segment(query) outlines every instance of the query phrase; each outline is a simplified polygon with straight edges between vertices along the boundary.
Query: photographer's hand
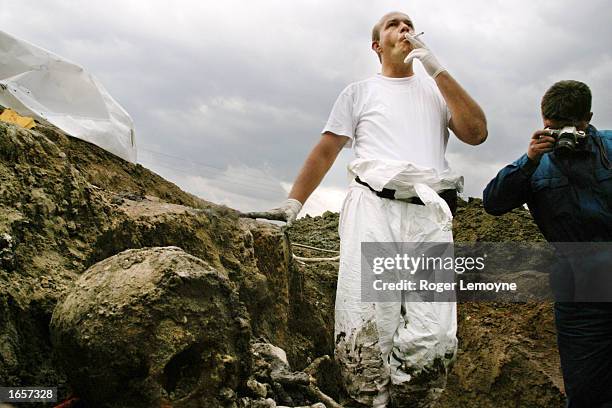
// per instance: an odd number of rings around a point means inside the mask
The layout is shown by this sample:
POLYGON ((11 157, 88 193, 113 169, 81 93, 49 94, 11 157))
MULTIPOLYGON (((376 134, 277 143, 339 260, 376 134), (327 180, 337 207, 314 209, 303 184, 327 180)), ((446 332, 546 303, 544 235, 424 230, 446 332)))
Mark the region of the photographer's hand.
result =
POLYGON ((527 154, 528 158, 534 162, 539 163, 541 156, 545 153, 552 151, 555 143, 555 138, 552 137, 550 130, 546 129, 541 130, 537 130, 533 135, 528 148, 527 154))

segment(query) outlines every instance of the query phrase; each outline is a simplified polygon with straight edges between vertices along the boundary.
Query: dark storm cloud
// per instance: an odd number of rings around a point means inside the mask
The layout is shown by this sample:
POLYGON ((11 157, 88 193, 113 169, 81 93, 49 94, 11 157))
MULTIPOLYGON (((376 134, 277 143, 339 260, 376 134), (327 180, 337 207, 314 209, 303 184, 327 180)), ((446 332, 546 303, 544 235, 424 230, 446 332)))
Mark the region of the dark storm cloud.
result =
MULTIPOLYGON (((371 25, 385 12, 396 9, 405 10, 426 34, 423 38, 449 70, 485 109, 489 124, 489 141, 475 148, 451 140, 447 154, 452 166, 466 176, 466 193, 479 196, 484 185, 500 167, 524 153, 531 133, 541 125, 538 111, 541 95, 554 81, 570 78, 582 80, 591 85, 594 96, 594 124, 602 128, 612 128, 612 99, 605 93, 611 87, 612 61, 608 40, 611 36, 606 1, 479 1, 462 2, 438 1, 415 3, 407 10, 403 1, 355 2, 346 0, 329 2, 281 1, 170 2, 154 1, 77 3, 60 1, 41 2, 3 1, 0 15, 2 29, 80 64, 98 77, 135 120, 142 162, 195 194, 241 208, 263 208, 281 200, 316 140, 337 95, 348 83, 376 74, 379 66, 369 42, 371 25)), ((338 191, 346 187, 345 166, 351 155, 345 151, 327 176, 314 210, 338 205, 338 191)))

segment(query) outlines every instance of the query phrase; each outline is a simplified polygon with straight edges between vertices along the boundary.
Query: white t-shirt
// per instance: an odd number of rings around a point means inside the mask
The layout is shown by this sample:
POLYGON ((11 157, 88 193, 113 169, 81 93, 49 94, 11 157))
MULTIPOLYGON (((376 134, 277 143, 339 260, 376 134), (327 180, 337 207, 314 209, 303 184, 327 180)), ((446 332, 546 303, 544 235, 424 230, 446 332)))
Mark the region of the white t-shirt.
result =
POLYGON ((405 78, 390 78, 379 74, 368 79, 350 84, 341 93, 335 103, 322 133, 328 132, 351 138, 344 147, 354 147, 355 157, 363 159, 387 159, 410 162, 442 172, 449 167, 444 157, 449 134, 450 112, 435 82, 429 77, 412 76, 405 78))

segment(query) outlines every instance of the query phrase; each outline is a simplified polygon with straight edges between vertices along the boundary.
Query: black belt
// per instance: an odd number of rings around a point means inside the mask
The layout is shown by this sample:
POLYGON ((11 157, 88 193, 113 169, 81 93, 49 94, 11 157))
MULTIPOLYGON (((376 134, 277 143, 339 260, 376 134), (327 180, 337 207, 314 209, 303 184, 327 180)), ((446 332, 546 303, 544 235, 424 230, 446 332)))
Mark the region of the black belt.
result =
MULTIPOLYGON (((452 214, 455 215, 457 204, 457 191, 454 189, 449 189, 438 192, 438 195, 448 204, 452 214)), ((370 185, 363 181, 357 176, 355 179, 356 182, 367 187, 374 193, 378 196, 382 198, 390 199, 394 200, 396 190, 384 188, 380 191, 374 190, 370 185)), ((400 199, 403 201, 418 205, 425 205, 419 197, 409 197, 411 198, 400 199)))

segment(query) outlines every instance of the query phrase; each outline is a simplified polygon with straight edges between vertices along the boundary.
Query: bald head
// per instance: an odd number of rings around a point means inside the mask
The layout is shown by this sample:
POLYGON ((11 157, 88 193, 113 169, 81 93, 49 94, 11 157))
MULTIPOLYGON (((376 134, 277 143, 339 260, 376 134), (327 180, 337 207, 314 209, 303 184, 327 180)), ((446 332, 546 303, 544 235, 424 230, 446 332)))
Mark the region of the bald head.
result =
POLYGON ((410 18, 407 14, 401 12, 395 11, 386 14, 381 17, 377 23, 373 26, 372 33, 372 48, 376 53, 380 62, 382 62, 382 59, 380 49, 381 31, 385 29, 386 26, 395 22, 403 22, 407 25, 411 27, 413 26, 412 22, 410 18))
POLYGON ((373 26, 372 33, 372 41, 380 41, 380 31, 386 21, 394 18, 398 18, 407 20, 411 21, 410 17, 406 14, 398 11, 394 11, 386 14, 381 17, 377 23, 373 26))

